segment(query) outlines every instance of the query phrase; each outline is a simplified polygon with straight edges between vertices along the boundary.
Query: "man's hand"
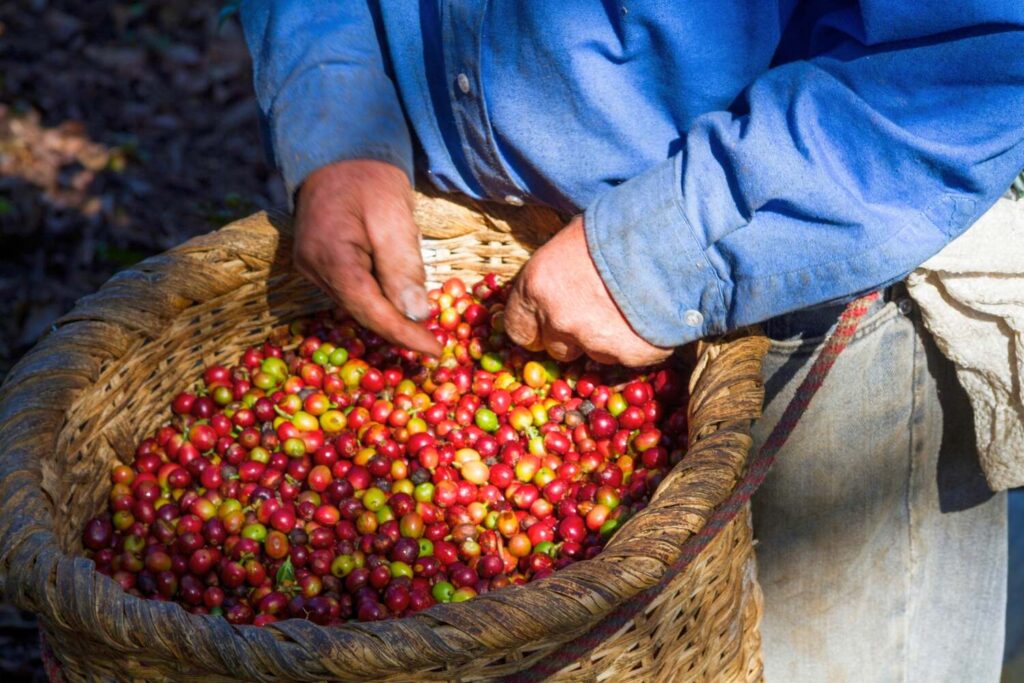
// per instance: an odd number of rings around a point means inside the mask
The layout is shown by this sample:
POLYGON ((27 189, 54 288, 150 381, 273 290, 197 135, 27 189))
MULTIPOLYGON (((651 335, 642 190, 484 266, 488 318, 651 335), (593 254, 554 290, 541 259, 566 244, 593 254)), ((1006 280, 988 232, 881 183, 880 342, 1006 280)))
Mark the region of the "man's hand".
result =
POLYGON ((671 350, 653 346, 637 335, 619 310, 605 286, 590 256, 584 234, 582 217, 577 217, 532 256, 516 280, 505 313, 505 329, 514 342, 533 350, 546 349, 549 354, 559 360, 571 360, 583 353, 602 363, 619 363, 629 366, 643 366, 663 360, 671 354, 671 350))
POLYGON ((297 269, 349 312, 358 322, 392 342, 425 353, 439 356, 442 348, 432 334, 415 320, 424 320, 430 312, 424 285, 425 277, 419 242, 419 231, 412 218, 412 191, 406 175, 395 166, 375 160, 354 160, 339 162, 319 169, 308 177, 299 191, 296 208, 294 261, 297 269))

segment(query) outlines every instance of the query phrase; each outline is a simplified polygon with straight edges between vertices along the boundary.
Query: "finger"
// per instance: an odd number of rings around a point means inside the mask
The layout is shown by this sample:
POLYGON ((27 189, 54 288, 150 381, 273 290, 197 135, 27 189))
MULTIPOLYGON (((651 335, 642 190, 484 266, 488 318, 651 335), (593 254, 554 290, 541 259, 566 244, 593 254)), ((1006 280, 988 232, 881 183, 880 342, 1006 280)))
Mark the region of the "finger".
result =
POLYGON ((586 355, 596 362, 607 365, 622 365, 621 346, 621 340, 617 340, 611 336, 598 331, 582 336, 576 335, 577 339, 586 339, 586 343, 581 345, 586 355))
POLYGON ((671 354, 671 350, 664 350, 657 347, 652 347, 639 351, 624 354, 619 360, 621 364, 627 367, 636 368, 652 365, 660 362, 668 358, 671 354))
POLYGON ((376 204, 374 214, 366 217, 368 232, 374 255, 374 271, 383 293, 401 313, 413 320, 422 321, 428 317, 430 309, 425 287, 425 274, 419 237, 419 231, 413 220, 409 204, 401 201, 388 201, 376 204))
POLYGON ((423 326, 408 319, 385 297, 380 287, 370 272, 370 256, 356 245, 346 244, 338 247, 339 251, 330 271, 319 273, 331 296, 339 301, 358 322, 393 343, 416 351, 440 357, 442 349, 434 335, 423 326))
POLYGON ((561 362, 570 362, 578 358, 582 355, 582 349, 578 346, 566 344, 562 342, 552 342, 545 345, 546 352, 554 359, 561 362))
POLYGON ((504 313, 504 321, 506 333, 513 342, 530 350, 537 351, 544 349, 539 329, 536 312, 523 294, 520 276, 515 283, 509 297, 504 313))
POLYGON ((314 270, 306 266, 304 261, 296 250, 293 256, 293 264, 297 272, 334 301, 339 307, 344 308, 344 306, 334 297, 330 287, 327 284, 314 270))
POLYGON ((557 361, 568 362, 576 359, 582 354, 582 350, 580 346, 567 336, 545 329, 542 333, 544 346, 548 354, 557 361))
POLYGON ((599 351, 588 349, 585 354, 596 362, 606 365, 620 364, 618 360, 614 355, 599 351))

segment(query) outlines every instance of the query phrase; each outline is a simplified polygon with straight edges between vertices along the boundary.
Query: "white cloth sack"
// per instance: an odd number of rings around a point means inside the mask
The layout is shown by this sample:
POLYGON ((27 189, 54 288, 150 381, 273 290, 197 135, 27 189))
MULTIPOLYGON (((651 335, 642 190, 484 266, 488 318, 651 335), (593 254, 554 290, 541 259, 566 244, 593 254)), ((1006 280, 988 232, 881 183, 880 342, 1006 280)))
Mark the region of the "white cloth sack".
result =
POLYGON ((959 380, 969 396, 973 411, 979 458, 989 486, 995 491, 1024 486, 1024 202, 1001 199, 970 228, 939 253, 915 270, 907 279, 909 293, 921 308, 924 321, 944 355, 955 364, 959 380))

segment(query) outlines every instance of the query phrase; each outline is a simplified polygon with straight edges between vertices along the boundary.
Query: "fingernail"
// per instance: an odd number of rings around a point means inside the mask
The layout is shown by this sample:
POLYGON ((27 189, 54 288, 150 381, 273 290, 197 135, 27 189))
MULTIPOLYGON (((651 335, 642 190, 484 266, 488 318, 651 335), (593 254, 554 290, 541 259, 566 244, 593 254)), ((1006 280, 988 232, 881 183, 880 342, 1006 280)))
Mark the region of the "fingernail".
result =
POLYGON ((415 285, 410 285, 402 291, 400 298, 400 303, 407 318, 419 322, 427 319, 429 312, 429 304, 427 300, 426 294, 423 288, 415 285))

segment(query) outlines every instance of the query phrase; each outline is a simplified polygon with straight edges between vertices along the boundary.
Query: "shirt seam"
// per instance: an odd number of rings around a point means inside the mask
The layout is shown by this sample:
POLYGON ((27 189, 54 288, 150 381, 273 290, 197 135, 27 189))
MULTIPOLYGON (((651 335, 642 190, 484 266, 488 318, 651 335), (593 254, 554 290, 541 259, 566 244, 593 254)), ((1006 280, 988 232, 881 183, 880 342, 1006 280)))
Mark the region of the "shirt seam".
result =
POLYGON ((482 48, 484 26, 486 22, 487 10, 487 3, 484 2, 480 14, 477 34, 476 49, 476 61, 477 67, 475 71, 480 113, 485 142, 485 150, 492 168, 500 176, 499 180, 509 187, 516 193, 528 198, 529 194, 525 189, 521 188, 512 180, 496 146, 484 89, 483 74, 483 46, 482 48))
MULTIPOLYGON (((473 48, 468 54, 476 61, 475 69, 472 63, 467 65, 465 56, 461 54, 450 54, 449 50, 443 48, 446 63, 451 62, 452 73, 445 73, 445 88, 451 103, 453 121, 460 141, 467 154, 468 171, 487 197, 496 198, 509 193, 494 185, 504 185, 521 194, 527 194, 513 183, 507 180, 505 170, 493 147, 493 143, 484 95, 481 70, 482 38, 480 34, 487 10, 481 8, 477 26, 476 39, 472 42, 473 48), (473 89, 468 93, 457 92, 456 80, 459 74, 465 73, 464 68, 474 74, 473 89), (481 138, 482 145, 474 145, 471 140, 475 137, 481 138), (449 55, 458 59, 448 59, 449 55)), ((449 29, 453 23, 451 3, 443 3, 442 24, 449 29)))
MULTIPOLYGON (((696 231, 686 215, 683 206, 682 178, 683 172, 682 167, 685 161, 680 154, 678 164, 672 163, 673 181, 673 195, 670 200, 674 206, 699 253, 713 281, 718 297, 718 304, 723 318, 728 318, 730 307, 726 301, 723 287, 725 282, 712 263, 707 251, 714 247, 710 242, 707 248, 701 248, 696 231)), ((723 331, 727 328, 726 319, 718 321, 719 330, 715 330, 715 332, 723 331)))

